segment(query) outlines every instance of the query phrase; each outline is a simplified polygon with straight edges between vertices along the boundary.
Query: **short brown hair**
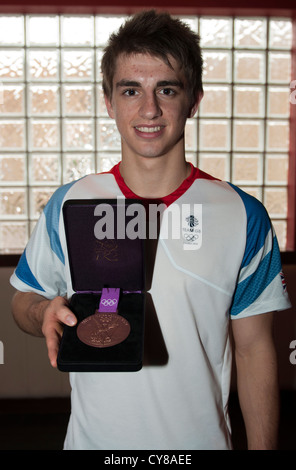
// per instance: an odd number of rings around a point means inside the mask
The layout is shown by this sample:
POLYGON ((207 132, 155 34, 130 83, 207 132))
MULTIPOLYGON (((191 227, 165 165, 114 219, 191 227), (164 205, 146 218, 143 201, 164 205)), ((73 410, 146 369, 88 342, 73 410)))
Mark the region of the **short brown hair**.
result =
POLYGON ((145 53, 160 57, 170 66, 168 56, 172 56, 177 62, 184 73, 187 80, 190 100, 193 105, 199 94, 203 92, 202 83, 202 70, 203 62, 199 43, 200 39, 198 35, 191 30, 185 23, 176 18, 173 18, 167 13, 152 10, 140 12, 129 19, 119 28, 118 32, 112 34, 104 51, 101 65, 103 77, 103 91, 110 100, 112 96, 112 86, 115 70, 117 57, 122 54, 131 55, 129 54, 145 53))

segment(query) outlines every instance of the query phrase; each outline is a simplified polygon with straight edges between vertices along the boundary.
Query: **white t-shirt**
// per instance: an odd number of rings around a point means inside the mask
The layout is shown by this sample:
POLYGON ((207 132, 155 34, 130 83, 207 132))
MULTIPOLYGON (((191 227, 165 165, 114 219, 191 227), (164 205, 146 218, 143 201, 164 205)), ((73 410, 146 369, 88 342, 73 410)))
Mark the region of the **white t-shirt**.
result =
MULTIPOLYGON (((72 409, 64 449, 168 449, 231 449, 231 433, 228 412, 228 401, 231 372, 231 347, 229 337, 229 320, 289 308, 290 304, 283 279, 278 244, 267 213, 261 203, 232 185, 215 179, 192 166, 190 175, 177 190, 163 200, 172 216, 179 213, 179 236, 170 228, 171 218, 163 215, 161 232, 153 258, 153 276, 149 287, 146 315, 148 327, 145 339, 143 368, 137 372, 70 373, 72 409)), ((125 184, 116 165, 109 173, 90 175, 58 189, 47 205, 11 279, 12 286, 21 291, 34 291, 48 298, 67 294, 69 298, 73 295, 61 209, 67 199, 104 199, 122 197, 136 197, 125 184)))

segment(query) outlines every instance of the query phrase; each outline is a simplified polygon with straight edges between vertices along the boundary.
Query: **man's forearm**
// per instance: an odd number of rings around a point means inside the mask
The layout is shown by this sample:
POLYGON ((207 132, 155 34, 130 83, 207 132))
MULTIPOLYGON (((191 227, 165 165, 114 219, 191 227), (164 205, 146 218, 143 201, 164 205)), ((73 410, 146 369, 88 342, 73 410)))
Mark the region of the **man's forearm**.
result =
POLYGON ((32 335, 41 337, 44 336, 42 330, 43 319, 44 313, 46 307, 50 301, 44 297, 33 292, 25 293, 17 291, 14 296, 12 300, 12 313, 15 320, 18 326, 24 331, 32 335))
POLYGON ((276 355, 275 351, 269 351, 265 354, 257 355, 246 357, 237 357, 238 381, 238 389, 240 404, 246 428, 248 444, 249 450, 277 450, 278 440, 279 408, 279 397, 277 367, 276 355))

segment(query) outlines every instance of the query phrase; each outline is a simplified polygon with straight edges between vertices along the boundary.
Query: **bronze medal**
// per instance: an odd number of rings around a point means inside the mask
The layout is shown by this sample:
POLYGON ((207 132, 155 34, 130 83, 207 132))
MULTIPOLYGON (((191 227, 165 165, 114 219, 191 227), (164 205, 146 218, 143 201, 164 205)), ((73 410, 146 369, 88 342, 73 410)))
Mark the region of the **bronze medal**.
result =
POLYGON ((96 312, 96 313, 84 319, 77 327, 77 334, 79 339, 84 343, 92 347, 103 348, 114 346, 124 341, 128 336, 130 332, 130 324, 126 319, 116 313, 110 313, 96 312))

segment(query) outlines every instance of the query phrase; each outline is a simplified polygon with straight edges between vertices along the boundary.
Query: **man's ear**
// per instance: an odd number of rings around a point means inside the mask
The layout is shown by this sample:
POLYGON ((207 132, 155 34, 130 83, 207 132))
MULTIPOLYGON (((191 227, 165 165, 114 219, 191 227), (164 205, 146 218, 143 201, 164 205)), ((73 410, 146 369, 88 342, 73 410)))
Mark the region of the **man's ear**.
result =
POLYGON ((108 114, 110 118, 114 119, 114 113, 112 104, 111 99, 108 98, 107 95, 104 95, 105 104, 107 109, 108 114))
POLYGON ((201 101, 203 97, 204 94, 202 90, 201 92, 199 92, 198 96, 195 102, 191 108, 188 117, 191 118, 194 116, 198 109, 201 101))

